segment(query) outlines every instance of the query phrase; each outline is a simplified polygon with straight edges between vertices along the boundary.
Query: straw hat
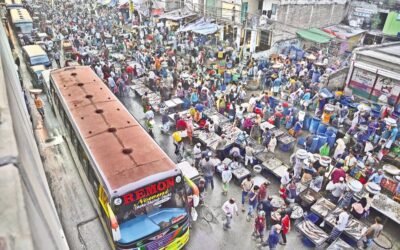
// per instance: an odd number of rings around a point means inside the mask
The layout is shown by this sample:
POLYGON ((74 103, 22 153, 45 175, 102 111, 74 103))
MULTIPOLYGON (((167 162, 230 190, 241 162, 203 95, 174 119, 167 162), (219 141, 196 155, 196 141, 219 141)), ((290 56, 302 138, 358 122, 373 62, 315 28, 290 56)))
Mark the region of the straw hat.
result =
POLYGON ((365 187, 368 192, 372 194, 376 194, 380 193, 381 189, 381 187, 377 184, 373 182, 368 182, 365 187))

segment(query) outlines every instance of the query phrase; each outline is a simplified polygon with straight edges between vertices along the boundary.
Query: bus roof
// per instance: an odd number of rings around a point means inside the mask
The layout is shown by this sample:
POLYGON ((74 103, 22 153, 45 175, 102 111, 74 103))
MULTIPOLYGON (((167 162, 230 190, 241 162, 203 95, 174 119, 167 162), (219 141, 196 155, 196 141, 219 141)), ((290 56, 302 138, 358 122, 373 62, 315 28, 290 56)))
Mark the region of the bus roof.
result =
POLYGON ((27 46, 23 46, 23 50, 31 57, 46 55, 47 55, 46 53, 41 46, 37 45, 25 45, 27 46))
POLYGON ((32 22, 32 19, 29 13, 26 9, 20 8, 16 8, 18 9, 11 9, 10 12, 11 17, 12 21, 13 24, 22 23, 32 22))
POLYGON ((97 171, 101 176, 108 192, 113 195, 123 195, 122 189, 128 185, 153 175, 161 174, 165 172, 178 171, 174 163, 158 145, 152 139, 103 82, 89 66, 76 66, 51 71, 50 75, 53 82, 58 88, 65 104, 69 110, 72 121, 80 132, 81 136, 92 158, 98 167, 97 171))
POLYGON ((6 9, 7 8, 22 8, 23 6, 23 4, 21 0, 5 0, 6 9))

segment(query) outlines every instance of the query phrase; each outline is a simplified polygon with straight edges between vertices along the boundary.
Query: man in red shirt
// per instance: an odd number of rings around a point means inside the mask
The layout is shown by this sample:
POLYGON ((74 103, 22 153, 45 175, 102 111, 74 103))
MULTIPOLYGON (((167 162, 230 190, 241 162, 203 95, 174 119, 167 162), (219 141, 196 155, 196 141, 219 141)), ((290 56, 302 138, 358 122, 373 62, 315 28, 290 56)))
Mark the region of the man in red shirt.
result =
POLYGON ((264 201, 267 196, 267 188, 269 184, 269 182, 268 181, 264 182, 264 183, 260 185, 258 197, 259 202, 264 201))
POLYGON ((342 166, 338 166, 335 170, 334 169, 331 175, 331 179, 333 183, 334 184, 338 183, 340 179, 340 177, 344 177, 342 178, 346 179, 346 173, 343 169, 342 166))
POLYGON ((181 117, 176 121, 176 130, 185 130, 187 128, 187 124, 185 120, 181 117))
POLYGON ((291 227, 290 222, 290 218, 288 214, 284 212, 283 214, 282 212, 282 216, 281 225, 282 229, 281 233, 283 242, 279 244, 283 245, 286 245, 287 241, 286 239, 286 235, 290 230, 291 227))

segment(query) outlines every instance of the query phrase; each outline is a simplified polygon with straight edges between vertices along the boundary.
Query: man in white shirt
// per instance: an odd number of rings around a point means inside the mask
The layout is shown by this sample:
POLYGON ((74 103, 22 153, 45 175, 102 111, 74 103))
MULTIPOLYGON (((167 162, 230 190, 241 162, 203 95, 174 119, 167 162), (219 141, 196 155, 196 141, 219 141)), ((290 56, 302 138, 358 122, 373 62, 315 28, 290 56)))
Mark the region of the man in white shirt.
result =
POLYGON ((248 163, 253 164, 253 158, 254 150, 250 145, 246 145, 245 150, 245 166, 248 166, 248 163))
POLYGON ((343 212, 341 212, 336 220, 336 224, 332 230, 330 235, 328 239, 326 240, 329 244, 330 243, 337 239, 340 235, 345 229, 348 223, 349 217, 349 213, 347 212, 348 208, 349 207, 344 207, 343 210, 343 212))
POLYGON ((201 145, 202 144, 198 143, 194 146, 193 153, 195 162, 194 163, 195 168, 197 168, 198 169, 202 154, 201 145))
POLYGON ((285 170, 285 171, 282 177, 281 178, 280 183, 281 181, 281 185, 287 187, 285 186, 289 184, 291 180, 290 175, 288 171, 289 170, 285 170))
POLYGON ((330 186, 328 185, 326 189, 331 192, 330 200, 334 203, 337 203, 339 199, 342 195, 346 189, 346 184, 343 177, 340 177, 339 182, 330 186))
POLYGON ((231 198, 223 204, 222 209, 224 211, 226 218, 226 223, 223 224, 224 231, 225 230, 227 230, 231 228, 230 224, 234 213, 236 213, 237 216, 238 214, 238 209, 234 198, 231 198))

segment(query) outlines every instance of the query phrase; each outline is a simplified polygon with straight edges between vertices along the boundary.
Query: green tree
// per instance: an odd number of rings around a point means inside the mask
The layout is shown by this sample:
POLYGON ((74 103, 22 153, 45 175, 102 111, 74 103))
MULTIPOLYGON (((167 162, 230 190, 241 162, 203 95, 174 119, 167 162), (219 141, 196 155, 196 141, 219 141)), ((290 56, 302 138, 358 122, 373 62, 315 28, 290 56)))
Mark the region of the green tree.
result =
POLYGON ((373 30, 378 29, 379 25, 381 24, 381 20, 379 14, 376 14, 372 17, 371 22, 371 29, 373 30))

